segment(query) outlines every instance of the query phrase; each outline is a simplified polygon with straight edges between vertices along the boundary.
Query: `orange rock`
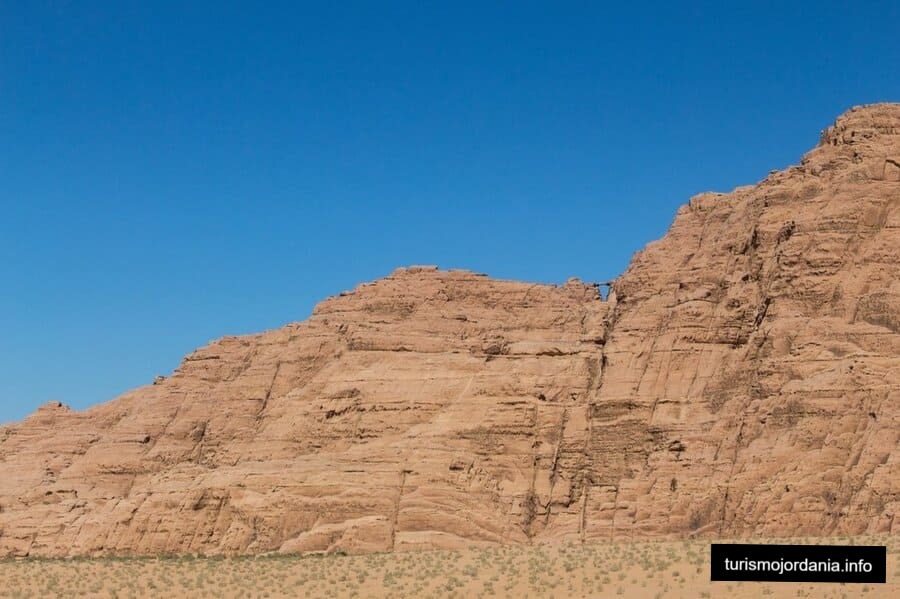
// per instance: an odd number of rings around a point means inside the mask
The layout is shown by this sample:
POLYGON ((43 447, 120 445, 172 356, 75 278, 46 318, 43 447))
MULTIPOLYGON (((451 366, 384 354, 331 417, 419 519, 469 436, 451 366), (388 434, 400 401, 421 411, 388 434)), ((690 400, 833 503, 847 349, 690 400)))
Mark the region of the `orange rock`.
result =
POLYGON ((900 193, 893 166, 900 164, 900 104, 853 108, 822 134, 822 142, 796 166, 728 194, 701 194, 680 209, 667 236, 638 253, 604 301, 596 286, 573 280, 560 287, 501 281, 464 271, 414 267, 321 302, 309 320, 257 335, 222 338, 186 357, 174 374, 81 413, 50 403, 20 424, 0 428, 0 555, 83 555, 162 552, 375 551, 610 537, 812 535, 898 532, 900 500, 900 193))

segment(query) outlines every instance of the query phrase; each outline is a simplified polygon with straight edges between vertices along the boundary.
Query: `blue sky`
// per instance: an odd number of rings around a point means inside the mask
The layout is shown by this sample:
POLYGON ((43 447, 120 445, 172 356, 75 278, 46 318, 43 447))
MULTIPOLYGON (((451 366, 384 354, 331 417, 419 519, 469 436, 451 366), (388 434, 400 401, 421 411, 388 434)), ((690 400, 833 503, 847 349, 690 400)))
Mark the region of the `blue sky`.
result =
POLYGON ((0 4, 0 422, 19 419, 51 398, 81 408, 113 397, 174 369, 184 354, 218 336, 264 330, 307 317, 316 301, 409 264, 437 264, 530 281, 606 280, 620 274, 635 251, 665 232, 678 205, 696 193, 754 183, 776 168, 795 163, 839 113, 856 104, 900 100, 900 6, 896 2, 604 3, 343 2, 339 3, 107 2, 30 0, 0 4))

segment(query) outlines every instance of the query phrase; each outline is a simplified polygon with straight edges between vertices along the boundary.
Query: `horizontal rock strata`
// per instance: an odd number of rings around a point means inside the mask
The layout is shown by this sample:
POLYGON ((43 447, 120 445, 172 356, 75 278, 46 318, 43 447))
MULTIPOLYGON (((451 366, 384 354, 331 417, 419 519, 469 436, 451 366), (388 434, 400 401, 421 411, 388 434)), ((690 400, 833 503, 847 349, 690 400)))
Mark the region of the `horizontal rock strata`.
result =
POLYGON ((598 287, 574 280, 560 286, 501 281, 468 272, 414 266, 321 303, 308 320, 261 334, 220 339, 186 357, 174 374, 81 413, 49 403, 23 422, 0 429, 0 555, 67 555, 392 550, 621 537, 861 534, 900 531, 900 453, 900 104, 854 108, 829 128, 801 164, 728 194, 702 194, 680 209, 667 236, 639 252, 604 300, 598 287))

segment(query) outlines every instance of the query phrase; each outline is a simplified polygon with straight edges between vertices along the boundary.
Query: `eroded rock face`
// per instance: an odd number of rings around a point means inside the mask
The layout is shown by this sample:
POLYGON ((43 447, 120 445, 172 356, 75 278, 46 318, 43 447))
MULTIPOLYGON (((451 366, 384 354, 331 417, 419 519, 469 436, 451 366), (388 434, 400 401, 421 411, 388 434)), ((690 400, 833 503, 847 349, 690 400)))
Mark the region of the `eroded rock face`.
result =
POLYGON ((622 536, 751 535, 806 535, 899 532, 900 497, 900 165, 900 104, 857 108, 842 116, 798 166, 773 174, 756 186, 696 197, 680 209, 668 235, 639 252, 605 301, 596 287, 573 281, 559 287, 500 281, 463 271, 410 268, 321 303, 309 320, 254 336, 223 338, 188 356, 173 375, 82 413, 49 403, 21 424, 0 428, 0 554, 56 555, 163 552, 374 551, 622 536))

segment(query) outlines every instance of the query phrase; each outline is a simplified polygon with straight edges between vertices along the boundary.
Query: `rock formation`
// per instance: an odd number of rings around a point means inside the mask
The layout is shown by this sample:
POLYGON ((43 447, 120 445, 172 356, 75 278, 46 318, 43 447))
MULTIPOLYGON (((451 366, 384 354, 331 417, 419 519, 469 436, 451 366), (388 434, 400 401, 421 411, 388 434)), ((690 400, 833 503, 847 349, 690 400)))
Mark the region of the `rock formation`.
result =
POLYGON ((322 302, 307 321, 257 335, 223 338, 187 356, 173 375, 81 413, 49 403, 23 422, 0 429, 0 555, 69 555, 299 551, 373 551, 621 537, 860 534, 900 531, 900 284, 900 104, 854 108, 837 121, 798 165, 728 194, 701 194, 680 209, 668 234, 639 252, 604 300, 596 287, 573 280, 560 287, 500 281, 464 271, 410 268, 322 302))

